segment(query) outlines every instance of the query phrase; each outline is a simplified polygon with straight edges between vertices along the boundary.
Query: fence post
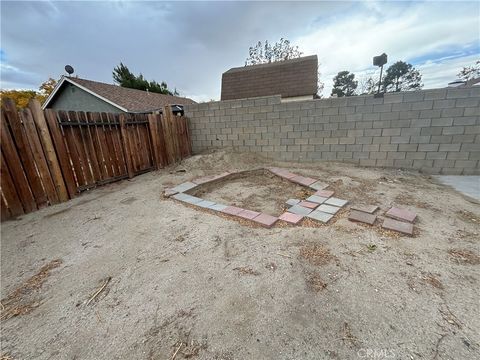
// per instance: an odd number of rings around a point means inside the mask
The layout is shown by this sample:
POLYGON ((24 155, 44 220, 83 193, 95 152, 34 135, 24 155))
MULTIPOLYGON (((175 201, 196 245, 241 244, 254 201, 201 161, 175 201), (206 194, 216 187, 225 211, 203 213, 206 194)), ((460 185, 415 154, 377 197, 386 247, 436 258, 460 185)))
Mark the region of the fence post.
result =
POLYGON ((69 199, 67 191, 62 174, 57 156, 52 141, 42 109, 39 101, 34 99, 29 102, 28 106, 32 113, 34 121, 35 122, 44 151, 58 195, 60 201, 63 202, 69 199))
POLYGON ((50 109, 46 109, 45 114, 46 120, 49 127, 50 133, 52 135, 53 143, 56 149, 57 155, 58 153, 58 158, 65 182, 66 187, 70 198, 74 198, 77 193, 77 187, 71 164, 68 155, 66 147, 63 140, 63 137, 60 126, 57 120, 56 113, 50 109))
POLYGON ((126 127, 125 118, 124 114, 119 114, 119 118, 121 133, 123 147, 125 160, 126 162, 129 179, 133 177, 133 172, 131 156, 131 151, 128 140, 128 135, 126 127))

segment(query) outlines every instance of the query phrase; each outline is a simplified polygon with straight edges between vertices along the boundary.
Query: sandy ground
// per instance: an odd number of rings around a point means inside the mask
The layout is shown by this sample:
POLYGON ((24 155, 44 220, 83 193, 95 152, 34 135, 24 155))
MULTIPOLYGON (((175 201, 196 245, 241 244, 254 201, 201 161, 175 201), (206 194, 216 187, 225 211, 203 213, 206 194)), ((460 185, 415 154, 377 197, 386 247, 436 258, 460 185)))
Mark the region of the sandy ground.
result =
MULTIPOLYGON (((91 191, 69 202, 47 208, 4 223, 1 228, 1 287, 2 309, 1 332, 2 354, 15 359, 426 359, 480 359, 479 278, 480 207, 450 188, 436 183, 427 176, 401 171, 357 168, 349 165, 329 163, 310 165, 271 163, 258 157, 218 152, 189 158, 177 167, 147 174, 91 191), (369 227, 349 222, 344 211, 327 226, 276 226, 271 229, 260 228, 191 208, 160 195, 164 188, 199 176, 220 173, 226 170, 250 170, 273 165, 287 167, 302 175, 317 177, 330 184, 338 196, 356 203, 377 204, 384 211, 395 204, 418 212, 415 237, 407 237, 381 231, 380 226, 369 227), (106 284, 97 296, 92 296, 106 284)), ((224 198, 237 189, 235 184, 224 184, 216 191, 204 191, 208 196, 224 198)), ((239 188, 257 188, 264 193, 268 187, 259 180, 255 184, 246 179, 236 181, 239 188)), ((264 206, 277 210, 277 193, 264 206)), ((240 191, 240 203, 251 195, 240 191)), ((297 189, 285 190, 285 199, 297 189)))

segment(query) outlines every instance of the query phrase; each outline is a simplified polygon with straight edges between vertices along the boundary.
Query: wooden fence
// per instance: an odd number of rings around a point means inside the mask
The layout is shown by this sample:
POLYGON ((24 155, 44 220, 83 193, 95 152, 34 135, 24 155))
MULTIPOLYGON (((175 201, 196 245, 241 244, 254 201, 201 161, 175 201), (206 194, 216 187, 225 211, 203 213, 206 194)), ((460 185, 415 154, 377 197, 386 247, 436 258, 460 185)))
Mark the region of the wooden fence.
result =
POLYGON ((12 99, 2 99, 1 118, 1 216, 3 220, 71 199, 81 192, 94 187, 134 176, 167 166, 189 156, 191 152, 191 145, 186 118, 173 115, 169 106, 164 108, 163 114, 123 114, 55 111, 48 109, 43 111, 38 101, 32 100, 26 109, 17 110, 12 99))

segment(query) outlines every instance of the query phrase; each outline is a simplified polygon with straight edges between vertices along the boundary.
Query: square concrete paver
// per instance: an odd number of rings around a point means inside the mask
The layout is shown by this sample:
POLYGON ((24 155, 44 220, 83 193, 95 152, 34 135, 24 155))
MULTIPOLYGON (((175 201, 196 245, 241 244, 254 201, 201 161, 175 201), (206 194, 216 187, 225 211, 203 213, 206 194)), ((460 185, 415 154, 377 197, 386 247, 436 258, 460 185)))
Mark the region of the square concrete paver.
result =
POLYGON ((316 182, 317 180, 312 178, 300 176, 301 175, 298 175, 290 179, 293 182, 297 183, 301 185, 308 186, 316 182))
POLYGON ((351 206, 352 211, 353 210, 359 211, 367 213, 372 214, 378 209, 378 206, 374 205, 355 205, 351 206))
POLYGON ((323 204, 319 206, 316 211, 326 212, 327 213, 332 214, 336 214, 340 209, 339 207, 328 205, 323 204))
POLYGON ((253 219, 253 221, 258 223, 265 227, 271 228, 278 220, 278 218, 267 214, 261 213, 253 219))
POLYGON ((304 216, 303 215, 286 212, 281 215, 280 215, 279 219, 286 222, 293 224, 297 224, 302 220, 304 216))
POLYGON ((181 193, 179 193, 172 196, 175 199, 184 202, 194 205, 204 200, 187 194, 181 193))
POLYGON ((208 207, 208 209, 216 211, 220 211, 220 212, 224 210, 224 209, 228 207, 227 205, 215 203, 214 204, 208 207))
POLYGON ((309 196, 306 200, 310 202, 314 202, 320 204, 324 203, 328 198, 327 197, 323 197, 315 195, 309 196))
POLYGON ((171 190, 181 193, 187 191, 197 186, 198 185, 192 182, 186 182, 179 185, 178 185, 171 190))
POLYGON ((332 206, 342 207, 348 203, 348 201, 346 200, 341 199, 333 197, 327 199, 324 203, 328 205, 334 205, 332 206))
POLYGON ((204 208, 209 208, 215 204, 214 202, 206 200, 203 200, 199 202, 194 205, 204 208))
POLYGON ((308 217, 321 222, 326 223, 333 217, 333 215, 329 213, 324 212, 319 210, 316 210, 306 216, 308 217))
POLYGON ((386 218, 383 223, 382 228, 395 231, 409 235, 413 235, 413 224, 399 221, 391 219, 386 218))
POLYGON ((319 190, 326 189, 324 188, 328 187, 328 184, 326 184, 320 181, 317 181, 309 185, 308 186, 313 189, 318 191, 319 190))
POLYGON ((251 220, 252 219, 253 219, 259 215, 260 215, 260 213, 255 211, 244 209, 246 210, 243 210, 237 214, 236 215, 243 218, 251 220))
POLYGON ((307 215, 313 210, 297 205, 295 205, 288 209, 288 212, 301 215, 307 215))
POLYGON ((302 206, 310 209, 314 209, 320 204, 312 202, 308 201, 302 201, 297 205, 302 206))
POLYGON ((286 204, 290 206, 296 205, 296 204, 300 203, 300 200, 296 199, 290 199, 286 201, 286 204))
POLYGON ((269 168, 270 171, 276 175, 286 179, 290 179, 298 175, 292 173, 285 169, 279 168, 269 168))
POLYGON ((416 217, 416 213, 410 211, 405 209, 400 208, 392 207, 385 215, 394 219, 412 222, 414 221, 416 217))
POLYGON ((326 190, 317 190, 314 195, 316 196, 325 197, 323 198, 328 198, 334 195, 334 191, 326 190))
POLYGON ((376 219, 376 215, 370 214, 365 212, 357 211, 351 211, 351 212, 348 218, 349 220, 359 222, 365 223, 371 225, 373 225, 376 219))
POLYGON ((236 215, 242 211, 244 210, 244 209, 233 206, 227 206, 226 208, 221 211, 221 212, 232 215, 236 215))
POLYGON ((169 189, 165 189, 164 194, 164 196, 169 197, 178 193, 179 192, 174 190, 171 188, 167 188, 169 189))

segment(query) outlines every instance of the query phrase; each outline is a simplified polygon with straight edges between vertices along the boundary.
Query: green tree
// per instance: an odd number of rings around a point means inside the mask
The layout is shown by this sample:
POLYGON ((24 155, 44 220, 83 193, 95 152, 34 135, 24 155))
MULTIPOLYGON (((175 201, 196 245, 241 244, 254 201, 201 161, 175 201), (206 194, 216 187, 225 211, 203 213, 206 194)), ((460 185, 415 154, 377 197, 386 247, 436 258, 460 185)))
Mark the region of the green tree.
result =
POLYGON ((38 94, 37 95, 37 99, 42 103, 45 101, 52 92, 57 84, 56 80, 52 78, 49 78, 48 80, 44 82, 40 85, 38 94))
POLYGON ((169 95, 179 95, 176 89, 172 91, 169 89, 167 83, 163 81, 164 82, 159 83, 154 80, 153 81, 149 81, 144 78, 142 74, 136 75, 131 72, 125 64, 121 63, 115 67, 112 74, 114 81, 118 84, 123 87, 130 88, 157 93, 169 95))
POLYGON ((351 96, 355 95, 356 90, 359 82, 355 80, 355 75, 347 71, 341 71, 334 77, 333 81, 334 83, 331 95, 337 95, 338 97, 351 96))
POLYGON ((480 60, 477 60, 474 65, 470 66, 463 67, 462 69, 457 75, 459 78, 465 81, 471 80, 480 77, 480 60))
POLYGON ((421 79, 422 79, 420 72, 413 67, 412 65, 402 61, 398 61, 389 67, 386 71, 385 77, 382 80, 382 84, 385 92, 394 92, 414 90, 420 90, 423 86, 421 79))
POLYGON ((300 57, 303 53, 298 50, 298 46, 291 46, 290 41, 280 37, 279 41, 272 45, 266 39, 263 44, 260 40, 256 45, 249 48, 249 55, 245 62, 245 66, 286 60, 300 57))

